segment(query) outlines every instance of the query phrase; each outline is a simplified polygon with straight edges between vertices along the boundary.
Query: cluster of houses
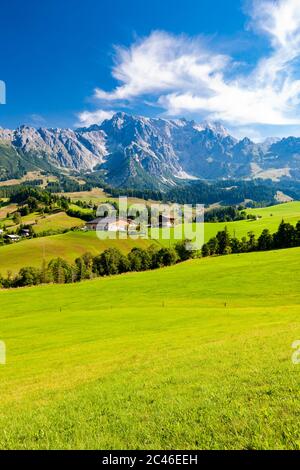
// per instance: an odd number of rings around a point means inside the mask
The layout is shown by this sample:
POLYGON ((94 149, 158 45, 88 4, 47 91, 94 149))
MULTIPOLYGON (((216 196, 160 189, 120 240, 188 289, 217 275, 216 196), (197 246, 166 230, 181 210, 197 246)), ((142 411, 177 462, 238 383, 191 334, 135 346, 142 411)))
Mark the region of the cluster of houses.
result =
POLYGON ((98 217, 91 221, 87 222, 86 226, 88 230, 96 231, 97 230, 101 231, 120 232, 127 232, 130 226, 131 222, 128 220, 124 218, 117 219, 112 217, 103 217, 105 218, 98 217))
MULTIPOLYGON (((108 217, 98 217, 86 223, 85 230, 92 231, 118 232, 133 233, 141 232, 142 229, 140 224, 136 222, 133 218, 125 218, 119 217, 119 218, 107 216, 108 217)), ((156 226, 162 228, 170 228, 175 226, 179 221, 178 217, 171 215, 160 214, 158 218, 156 218, 156 223, 151 226, 156 226)), ((20 241, 22 238, 30 237, 30 231, 27 229, 22 229, 19 234, 7 233, 2 229, 0 229, 0 237, 2 237, 6 240, 11 243, 20 241)), ((151 225, 146 224, 147 228, 151 225)))
MULTIPOLYGON (((126 218, 104 217, 99 217, 95 219, 86 223, 86 229, 91 231, 95 231, 122 232, 135 232, 139 230, 139 226, 134 219, 126 218)), ((158 219, 158 226, 162 228, 170 228, 176 225, 176 218, 173 216, 169 216, 161 214, 158 219)))

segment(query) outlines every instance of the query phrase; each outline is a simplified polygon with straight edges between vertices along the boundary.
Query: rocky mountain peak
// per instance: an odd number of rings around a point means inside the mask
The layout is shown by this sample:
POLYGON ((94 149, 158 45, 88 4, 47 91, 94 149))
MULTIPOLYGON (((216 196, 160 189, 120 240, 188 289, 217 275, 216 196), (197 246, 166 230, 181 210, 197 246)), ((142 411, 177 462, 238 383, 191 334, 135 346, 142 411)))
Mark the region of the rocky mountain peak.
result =
POLYGON ((151 118, 140 116, 132 116, 123 112, 118 112, 110 119, 105 120, 101 125, 93 125, 87 128, 69 129, 51 129, 20 126, 16 131, 0 129, 0 140, 6 142, 24 155, 33 155, 59 168, 81 171, 91 171, 95 168, 103 170, 108 183, 117 186, 163 189, 167 186, 178 184, 184 179, 198 178, 202 179, 268 177, 274 174, 300 179, 300 139, 295 137, 256 144, 247 137, 239 141, 231 136, 220 122, 206 122, 198 123, 184 119, 151 118))

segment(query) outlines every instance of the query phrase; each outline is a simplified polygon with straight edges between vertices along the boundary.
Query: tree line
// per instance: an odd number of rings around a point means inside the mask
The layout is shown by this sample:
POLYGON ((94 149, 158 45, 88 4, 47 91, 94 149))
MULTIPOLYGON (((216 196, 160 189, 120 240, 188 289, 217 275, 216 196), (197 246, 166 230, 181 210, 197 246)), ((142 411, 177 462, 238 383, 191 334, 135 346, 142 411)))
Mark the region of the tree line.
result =
POLYGON ((300 222, 299 220, 295 227, 289 223, 282 221, 280 224, 278 230, 274 233, 272 235, 268 229, 264 229, 259 237, 257 239, 253 231, 248 232, 248 237, 244 237, 240 240, 235 236, 232 237, 229 233, 227 227, 222 231, 220 231, 206 243, 202 247, 202 256, 204 257, 218 255, 224 255, 234 253, 240 253, 256 251, 264 251, 295 247, 300 247, 300 222))
POLYGON ((94 256, 90 253, 86 253, 76 259, 74 263, 69 263, 60 257, 53 259, 48 263, 44 261, 41 268, 38 268, 30 266, 21 268, 18 274, 14 276, 9 272, 5 278, 0 275, 0 287, 5 288, 13 288, 29 286, 33 286, 41 284, 54 283, 60 284, 73 283, 102 276, 107 276, 131 272, 137 272, 161 268, 166 266, 170 266, 180 262, 185 261, 194 256, 194 253, 188 250, 186 242, 179 242, 172 248, 160 247, 156 245, 152 245, 147 249, 135 247, 126 255, 116 248, 109 248, 98 255, 94 256))
POLYGON ((244 206, 241 205, 237 207, 231 206, 227 206, 211 209, 204 214, 204 218, 205 222, 227 222, 243 220, 254 220, 258 217, 252 214, 247 214, 244 206))
MULTIPOLYGON (((181 204, 194 204, 195 202, 202 203, 207 206, 214 203, 222 201, 222 205, 236 205, 247 199, 253 201, 246 205, 250 207, 263 206, 274 204, 274 198, 278 188, 270 181, 261 180, 257 179, 252 181, 236 180, 215 181, 209 182, 202 180, 192 181, 169 188, 166 188, 165 191, 152 189, 124 188, 115 188, 105 185, 101 185, 107 194, 109 194, 113 197, 123 196, 122 195, 166 202, 175 202, 181 204)), ((94 186, 99 186, 98 181, 94 181, 94 186)))

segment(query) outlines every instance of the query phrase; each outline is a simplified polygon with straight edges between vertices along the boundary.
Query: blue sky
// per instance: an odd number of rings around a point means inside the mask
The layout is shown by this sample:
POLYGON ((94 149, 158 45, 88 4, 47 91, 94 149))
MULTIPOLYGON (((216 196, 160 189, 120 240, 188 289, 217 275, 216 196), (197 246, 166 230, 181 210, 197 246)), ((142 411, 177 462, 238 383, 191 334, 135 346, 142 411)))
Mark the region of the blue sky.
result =
POLYGON ((163 0, 116 0, 112 1, 90 0, 29 0, 25 1, 16 0, 1 5, 0 26, 0 80, 5 80, 7 92, 6 104, 0 106, 0 127, 15 127, 21 124, 54 127, 72 127, 99 122, 116 111, 123 110, 130 113, 171 118, 181 117, 222 121, 236 136, 248 135, 257 141, 269 135, 300 135, 300 82, 299 78, 300 32, 300 0, 163 0))

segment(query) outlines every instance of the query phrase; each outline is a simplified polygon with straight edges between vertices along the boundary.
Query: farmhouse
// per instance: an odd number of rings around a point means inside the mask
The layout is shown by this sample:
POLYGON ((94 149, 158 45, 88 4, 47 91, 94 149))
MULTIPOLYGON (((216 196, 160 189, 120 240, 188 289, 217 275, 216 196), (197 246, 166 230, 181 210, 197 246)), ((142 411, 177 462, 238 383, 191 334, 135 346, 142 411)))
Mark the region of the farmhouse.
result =
POLYGON ((87 222, 86 226, 88 230, 96 231, 96 230, 100 231, 119 232, 126 232, 131 222, 130 220, 119 218, 121 219, 117 219, 113 217, 106 217, 102 218, 100 217, 88 222, 87 222))
POLYGON ((4 236, 6 237, 5 238, 12 242, 17 242, 19 241, 21 237, 17 235, 13 234, 8 234, 4 236))
POLYGON ((25 237, 29 237, 30 235, 30 230, 28 229, 22 229, 21 231, 21 235, 25 237))

